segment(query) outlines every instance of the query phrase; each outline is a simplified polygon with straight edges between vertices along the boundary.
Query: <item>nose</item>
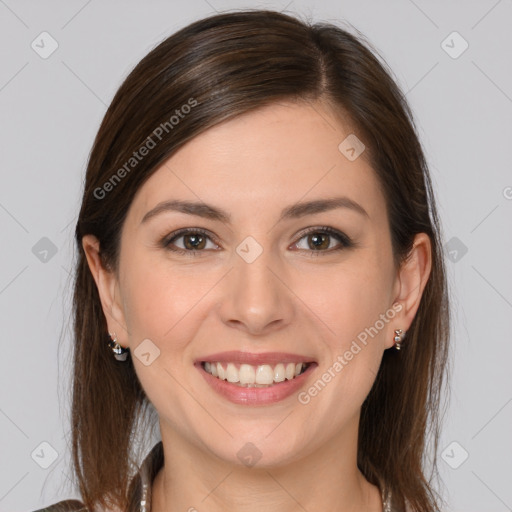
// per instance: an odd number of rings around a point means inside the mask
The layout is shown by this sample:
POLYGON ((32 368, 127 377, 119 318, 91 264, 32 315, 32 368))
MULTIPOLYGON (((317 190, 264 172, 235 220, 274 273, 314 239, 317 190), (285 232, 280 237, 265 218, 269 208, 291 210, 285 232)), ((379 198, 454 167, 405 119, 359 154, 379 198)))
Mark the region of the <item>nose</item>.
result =
POLYGON ((281 264, 271 257, 270 251, 264 251, 256 260, 249 263, 237 255, 234 258, 234 266, 226 277, 220 308, 220 314, 223 322, 232 328, 237 328, 249 334, 262 336, 283 328, 293 322, 294 312, 293 295, 286 283, 287 279, 281 264))

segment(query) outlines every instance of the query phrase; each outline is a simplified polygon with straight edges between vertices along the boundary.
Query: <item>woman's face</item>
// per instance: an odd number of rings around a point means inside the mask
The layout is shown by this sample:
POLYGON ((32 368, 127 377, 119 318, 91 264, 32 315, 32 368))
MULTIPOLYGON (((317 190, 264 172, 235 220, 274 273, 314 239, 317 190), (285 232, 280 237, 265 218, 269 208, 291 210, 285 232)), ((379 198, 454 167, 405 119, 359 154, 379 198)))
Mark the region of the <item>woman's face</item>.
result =
POLYGON ((351 131, 320 104, 286 103, 268 106, 213 127, 181 147, 140 189, 133 201, 122 230, 118 280, 112 274, 100 290, 109 329, 116 332, 120 344, 131 349, 134 366, 146 394, 159 413, 162 435, 185 440, 193 447, 239 465, 258 458, 261 465, 277 465, 296 460, 357 429, 361 405, 372 387, 384 350, 393 345, 393 329, 408 329, 418 302, 406 307, 409 290, 422 288, 417 273, 401 276, 394 267, 385 200, 374 172, 362 155, 354 159, 361 147, 354 146, 353 137, 338 149, 351 131), (232 380, 286 379, 269 387, 242 387, 206 373, 202 361, 220 362, 232 380), (299 362, 310 363, 306 372, 292 380, 285 376, 299 362), (177 201, 196 205, 173 210, 160 206, 177 201))

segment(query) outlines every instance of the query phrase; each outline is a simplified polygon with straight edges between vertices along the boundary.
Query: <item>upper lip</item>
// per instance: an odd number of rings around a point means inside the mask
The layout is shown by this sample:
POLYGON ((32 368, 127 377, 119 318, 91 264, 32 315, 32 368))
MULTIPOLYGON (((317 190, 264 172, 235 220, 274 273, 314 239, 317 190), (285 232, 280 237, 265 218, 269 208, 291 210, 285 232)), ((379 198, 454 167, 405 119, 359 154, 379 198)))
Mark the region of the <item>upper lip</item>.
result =
POLYGON ((299 363, 304 362, 315 362, 312 358, 308 356, 283 352, 276 352, 256 353, 236 351, 227 351, 200 357, 195 360, 195 363, 210 362, 230 362, 242 364, 259 365, 267 364, 270 365, 287 362, 299 363))

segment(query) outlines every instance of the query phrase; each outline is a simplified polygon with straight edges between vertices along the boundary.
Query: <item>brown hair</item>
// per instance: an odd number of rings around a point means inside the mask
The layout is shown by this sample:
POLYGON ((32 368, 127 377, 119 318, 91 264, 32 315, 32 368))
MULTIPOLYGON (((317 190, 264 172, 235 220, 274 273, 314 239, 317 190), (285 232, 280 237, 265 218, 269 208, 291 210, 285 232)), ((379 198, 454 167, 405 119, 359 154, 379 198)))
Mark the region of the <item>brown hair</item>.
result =
POLYGON ((432 269, 416 315, 410 327, 403 351, 386 350, 374 385, 362 407, 358 451, 358 467, 373 485, 382 480, 398 499, 408 501, 412 511, 431 512, 439 509, 437 493, 433 490, 432 475, 438 476, 435 462, 440 424, 440 402, 447 365, 449 330, 448 294, 438 218, 430 176, 408 104, 383 61, 364 39, 329 23, 310 23, 278 12, 249 10, 218 14, 191 24, 164 40, 139 62, 120 87, 106 113, 95 140, 88 163, 81 208, 76 228, 78 252, 73 308, 75 341, 72 408, 72 458, 81 494, 86 507, 116 503, 123 511, 127 508, 129 483, 135 466, 132 449, 138 420, 147 412, 148 400, 139 383, 130 356, 125 364, 116 361, 107 346, 107 326, 96 287, 81 244, 83 235, 92 234, 99 240, 104 267, 117 272, 121 228, 135 194, 158 167, 190 139, 218 123, 279 100, 325 100, 336 113, 346 114, 366 146, 365 154, 376 173, 386 198, 395 264, 399 266, 409 255, 415 234, 425 232, 432 241, 432 269), (147 143, 149 136, 156 143, 144 157, 132 162, 133 153, 147 143), (424 466, 430 433, 433 443, 431 448, 432 474, 427 478, 424 466))

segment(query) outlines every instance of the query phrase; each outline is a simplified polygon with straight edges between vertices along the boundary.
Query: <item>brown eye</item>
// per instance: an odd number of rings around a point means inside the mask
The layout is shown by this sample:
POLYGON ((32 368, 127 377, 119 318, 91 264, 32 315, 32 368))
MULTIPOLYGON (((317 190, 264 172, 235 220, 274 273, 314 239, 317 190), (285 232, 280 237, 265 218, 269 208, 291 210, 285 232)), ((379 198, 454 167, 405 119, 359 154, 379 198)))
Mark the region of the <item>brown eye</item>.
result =
POLYGON ((328 249, 330 244, 330 235, 322 233, 315 233, 307 236, 308 242, 309 247, 313 250, 328 249))
POLYGON ((184 229, 176 232, 162 241, 162 246, 170 251, 182 254, 191 255, 195 255, 202 252, 206 252, 205 249, 210 248, 215 249, 219 247, 211 241, 211 236, 205 231, 198 229, 184 229), (209 240, 214 247, 207 247, 209 240))
MULTIPOLYGON (((294 245, 301 250, 318 255, 335 252, 345 248, 353 247, 354 243, 346 235, 339 231, 329 227, 315 227, 306 231, 294 245), (305 246, 301 247, 302 240, 306 240, 305 246), (333 241, 337 239, 338 245, 333 241)), ((207 252, 207 249, 218 250, 219 246, 213 242, 213 237, 207 232, 200 229, 184 229, 176 231, 168 237, 162 240, 161 244, 164 248, 176 253, 191 256, 195 256, 207 252), (209 241, 213 246, 208 247, 209 241)))
POLYGON ((295 245, 297 248, 312 252, 323 253, 328 252, 328 253, 352 246, 353 244, 347 236, 333 228, 325 227, 320 228, 316 227, 306 231, 295 245), (306 239, 305 246, 300 247, 301 240, 306 239), (333 239, 337 240, 339 244, 333 243, 333 239))
POLYGON ((189 235, 183 235, 182 237, 184 241, 184 245, 186 249, 195 250, 199 250, 204 248, 206 244, 206 237, 200 234, 193 234, 189 235))

